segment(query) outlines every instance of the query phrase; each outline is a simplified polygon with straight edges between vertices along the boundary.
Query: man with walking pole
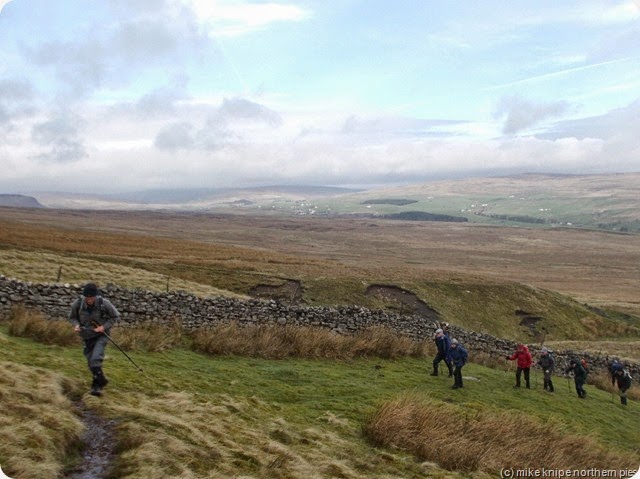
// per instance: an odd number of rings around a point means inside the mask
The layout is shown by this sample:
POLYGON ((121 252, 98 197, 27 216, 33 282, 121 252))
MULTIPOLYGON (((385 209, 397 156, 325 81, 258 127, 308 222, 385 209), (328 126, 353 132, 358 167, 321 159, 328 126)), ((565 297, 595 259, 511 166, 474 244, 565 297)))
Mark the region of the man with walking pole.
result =
MULTIPOLYGON (((630 373, 621 367, 615 371, 613 376, 612 383, 613 386, 617 381, 618 388, 619 388, 621 404, 625 406, 627 405, 627 390, 631 387, 632 379, 630 373)), ((612 394, 613 397, 613 391, 612 394)))
POLYGON ((69 320, 80 335, 84 343, 83 353, 88 363, 88 367, 92 374, 91 395, 101 396, 103 388, 109 383, 102 369, 106 345, 110 337, 108 333, 115 322, 119 320, 120 314, 110 301, 100 295, 95 283, 87 283, 83 288, 82 295, 73 302, 69 316, 69 320))

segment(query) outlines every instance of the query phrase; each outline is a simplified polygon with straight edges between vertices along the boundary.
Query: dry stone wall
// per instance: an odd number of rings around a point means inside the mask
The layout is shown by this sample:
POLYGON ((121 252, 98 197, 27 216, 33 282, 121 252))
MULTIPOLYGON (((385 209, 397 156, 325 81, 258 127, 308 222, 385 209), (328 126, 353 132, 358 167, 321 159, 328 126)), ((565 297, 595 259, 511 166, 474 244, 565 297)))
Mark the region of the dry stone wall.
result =
MULTIPOLYGON (((261 324, 309 326, 325 328, 341 334, 348 334, 376 326, 384 326, 419 341, 432 338, 437 324, 431 320, 417 315, 400 315, 379 310, 371 310, 356 306, 318 307, 291 306, 277 301, 252 299, 246 300, 222 297, 201 298, 186 292, 176 291, 161 293, 135 289, 128 289, 113 285, 107 285, 101 289, 103 296, 109 299, 121 313, 120 327, 134 326, 141 323, 169 324, 177 321, 188 331, 208 329, 220 324, 236 322, 242 325, 261 324)), ((41 311, 48 318, 67 318, 71 304, 81 293, 81 285, 23 282, 0 275, 0 315, 6 317, 13 307, 19 305, 41 311)), ((450 325, 451 335, 459 340, 469 351, 471 356, 480 353, 495 357, 502 358, 515 351, 516 342, 450 325)), ((608 357, 570 351, 555 351, 559 371, 565 367, 569 358, 578 354, 587 360, 592 370, 605 370, 610 360, 608 357)), ((632 363, 627 366, 634 377, 640 377, 640 364, 632 363)), ((540 349, 534 345, 529 346, 535 357, 540 349)))

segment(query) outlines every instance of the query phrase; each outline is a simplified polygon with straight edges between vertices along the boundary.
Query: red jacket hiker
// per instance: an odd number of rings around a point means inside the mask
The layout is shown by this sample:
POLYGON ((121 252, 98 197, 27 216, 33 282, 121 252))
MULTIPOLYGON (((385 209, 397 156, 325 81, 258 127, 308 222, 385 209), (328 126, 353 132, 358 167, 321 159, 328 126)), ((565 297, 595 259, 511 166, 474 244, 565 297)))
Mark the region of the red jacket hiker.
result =
POLYGON ((527 346, 523 344, 518 344, 516 351, 513 355, 506 359, 512 360, 517 359, 517 367, 523 369, 531 367, 532 363, 532 357, 529 351, 527 346))
POLYGON ((511 360, 517 359, 516 383, 514 387, 519 389, 520 385, 520 380, 522 372, 524 372, 524 375, 527 389, 531 388, 530 387, 530 367, 532 364, 532 357, 529 351, 527 346, 523 344, 518 344, 516 351, 512 356, 507 356, 506 359, 511 360))

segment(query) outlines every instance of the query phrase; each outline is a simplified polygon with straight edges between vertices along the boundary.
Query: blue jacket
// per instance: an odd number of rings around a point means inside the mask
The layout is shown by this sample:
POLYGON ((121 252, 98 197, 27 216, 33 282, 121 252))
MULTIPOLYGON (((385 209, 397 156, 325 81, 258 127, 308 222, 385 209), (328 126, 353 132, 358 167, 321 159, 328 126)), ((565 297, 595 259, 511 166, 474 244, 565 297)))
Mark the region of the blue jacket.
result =
POLYGON ((465 365, 467 361, 468 354, 465 348, 459 344, 455 347, 451 347, 449 350, 449 360, 453 362, 456 367, 461 367, 465 365))
POLYGON ((448 356, 450 349, 450 341, 449 337, 445 334, 442 335, 442 336, 438 338, 437 336, 435 339, 435 343, 437 347, 438 353, 442 355, 446 358, 448 356))

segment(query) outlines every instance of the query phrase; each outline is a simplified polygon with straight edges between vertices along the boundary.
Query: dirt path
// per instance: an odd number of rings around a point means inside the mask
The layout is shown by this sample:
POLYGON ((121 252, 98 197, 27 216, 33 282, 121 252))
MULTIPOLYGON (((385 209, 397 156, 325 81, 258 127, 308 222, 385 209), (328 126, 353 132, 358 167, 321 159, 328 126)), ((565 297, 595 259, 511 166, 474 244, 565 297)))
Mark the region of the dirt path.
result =
POLYGON ((81 401, 75 404, 80 412, 86 428, 82 438, 84 445, 82 453, 83 461, 67 474, 66 479, 101 479, 107 477, 116 446, 115 429, 116 421, 103 418, 92 411, 87 409, 81 401))

